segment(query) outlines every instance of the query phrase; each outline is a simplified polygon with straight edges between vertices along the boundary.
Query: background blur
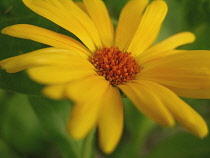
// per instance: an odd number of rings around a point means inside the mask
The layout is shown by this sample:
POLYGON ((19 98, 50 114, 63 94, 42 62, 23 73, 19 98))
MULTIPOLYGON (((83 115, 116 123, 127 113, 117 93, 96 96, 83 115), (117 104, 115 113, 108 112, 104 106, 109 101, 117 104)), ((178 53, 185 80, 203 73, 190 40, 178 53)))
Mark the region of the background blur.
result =
MULTIPOLYGON (((0 69, 0 158, 64 158, 75 157, 75 152, 82 151, 86 144, 87 140, 79 141, 75 141, 70 138, 65 131, 65 126, 72 104, 68 100, 60 101, 55 101, 42 97, 40 93, 41 86, 28 79, 27 75, 23 72, 12 74, 8 74, 0 69)), ((148 119, 143 116, 133 107, 129 101, 125 98, 125 130, 121 141, 118 147, 114 153, 108 156, 104 155, 97 147, 97 137, 94 142, 96 148, 95 153, 97 158, 137 158, 141 157, 146 158, 210 158, 210 135, 202 140, 189 134, 177 125, 177 127, 170 129, 158 126, 148 119)), ((183 31, 191 31, 196 35, 197 39, 195 43, 183 47, 183 48, 196 50, 203 49, 210 50, 210 0, 167 0, 169 11, 164 23, 158 40, 161 40, 174 34, 183 31)), ((29 10, 20 0, 0 0, 0 30, 7 26, 15 24, 31 24, 42 27, 71 36, 71 34, 63 29, 29 10)), ((0 34, 0 60, 13 56, 41 48, 46 47, 46 45, 27 40, 19 39, 0 34)), ((210 100, 199 100, 182 98, 186 101, 204 117, 210 128, 210 100)), ((117 24, 118 17, 122 8, 128 0, 104 0, 109 10, 114 23, 117 24)))

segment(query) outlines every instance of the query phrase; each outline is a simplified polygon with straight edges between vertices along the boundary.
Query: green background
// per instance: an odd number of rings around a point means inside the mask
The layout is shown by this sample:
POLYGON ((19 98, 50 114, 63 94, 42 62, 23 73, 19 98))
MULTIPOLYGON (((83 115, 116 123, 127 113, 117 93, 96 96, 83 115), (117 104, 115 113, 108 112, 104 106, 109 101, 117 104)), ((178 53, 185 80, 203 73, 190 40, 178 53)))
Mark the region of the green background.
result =
MULTIPOLYGON (((113 158, 172 158, 210 158, 210 135, 203 139, 197 138, 187 133, 177 125, 174 129, 163 128, 158 126, 146 117, 142 116, 132 105, 128 99, 124 98, 125 108, 125 127, 122 139, 116 150, 110 155, 106 155, 101 152, 97 145, 97 137, 94 137, 92 132, 89 137, 81 141, 75 141, 69 137, 65 131, 65 126, 72 104, 70 101, 54 101, 43 97, 40 92, 42 86, 37 84, 30 80, 24 72, 9 74, 0 69, 0 158, 86 158, 91 157, 104 158, 108 157, 113 158)), ((165 20, 158 40, 161 40, 174 34, 183 31, 192 31, 197 37, 196 42, 190 45, 185 46, 182 48, 196 50, 203 49, 210 50, 210 0, 166 0, 169 8, 168 14, 165 20)), ((21 0, 0 0, 0 30, 8 26, 15 24, 31 24, 42 27, 71 36, 71 34, 58 26, 34 13, 24 6, 21 0)), ((42 48, 46 47, 46 45, 27 40, 20 39, 0 34, 0 60, 42 48)), ((210 126, 210 100, 199 100, 182 98, 186 101, 202 115, 210 126)), ((108 8, 114 23, 117 23, 120 12, 127 0, 104 0, 108 8)))

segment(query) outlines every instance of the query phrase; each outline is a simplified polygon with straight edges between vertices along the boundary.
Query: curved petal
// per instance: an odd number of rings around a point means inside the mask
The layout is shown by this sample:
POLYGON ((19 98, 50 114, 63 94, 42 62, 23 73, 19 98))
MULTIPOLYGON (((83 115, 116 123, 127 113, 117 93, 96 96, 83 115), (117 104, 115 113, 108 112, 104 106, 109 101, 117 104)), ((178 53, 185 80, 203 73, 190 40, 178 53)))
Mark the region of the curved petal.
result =
POLYGON ((73 1, 69 0, 24 0, 22 1, 26 4, 25 5, 38 14, 50 20, 76 35, 92 52, 95 52, 96 48, 97 47, 101 48, 102 44, 99 35, 95 26, 91 19, 87 16, 87 14, 78 7, 73 1))
POLYGON ((106 153, 110 153, 114 150, 120 139, 122 134, 123 128, 123 105, 121 97, 119 90, 115 87, 112 87, 111 84, 103 97, 103 98, 100 104, 102 106, 101 111, 99 117, 98 125, 99 135, 99 143, 102 150, 106 153))
POLYGON ((68 126, 68 130, 72 137, 76 139, 80 139, 84 138, 91 129, 96 125, 100 111, 101 106, 100 104, 103 97, 109 85, 109 81, 108 83, 104 78, 105 77, 97 76, 93 76, 86 78, 73 82, 69 84, 66 93, 67 96, 77 104, 73 106, 73 108, 71 112, 68 126))
POLYGON ((182 52, 171 55, 161 59, 150 62, 146 63, 148 64, 143 65, 144 69, 137 76, 137 78, 157 82, 164 85, 169 86, 186 89, 199 90, 203 89, 205 90, 210 89, 210 55, 210 51, 185 51, 187 52, 182 52))
POLYGON ((114 28, 111 20, 109 16, 109 14, 105 5, 103 1, 101 0, 83 0, 83 4, 84 3, 89 14, 89 15, 93 21, 96 27, 97 28, 101 38, 103 45, 105 45, 107 47, 111 47, 113 44, 114 32, 114 28))
POLYGON ((147 0, 130 0, 125 6, 122 10, 116 30, 115 39, 115 46, 119 47, 119 49, 124 51, 128 49, 127 48, 137 29, 141 20, 142 14, 145 8, 149 1, 147 0))
POLYGON ((195 41, 195 37, 193 33, 189 32, 181 32, 183 33, 179 33, 172 36, 164 40, 153 46, 149 48, 143 53, 139 56, 144 56, 152 53, 155 54, 160 54, 158 53, 163 52, 167 51, 172 50, 182 45, 183 45, 194 42, 195 41))
POLYGON ((39 83, 44 84, 56 84, 67 83, 71 81, 81 79, 79 78, 84 78, 89 76, 96 75, 96 72, 92 69, 90 69, 84 66, 81 66, 79 62, 78 65, 73 67, 54 66, 42 66, 30 68, 27 71, 28 75, 29 73, 30 78, 39 83))
POLYGON ((147 63, 147 62, 151 62, 155 60, 159 60, 158 59, 166 57, 173 54, 179 53, 184 51, 186 50, 172 50, 168 51, 161 52, 155 53, 157 52, 151 53, 142 57, 140 56, 137 57, 136 60, 139 65, 143 65, 147 63))
POLYGON ((25 24, 19 24, 11 26, 10 26, 3 29, 1 33, 16 37, 25 39, 29 39, 34 41, 42 43, 58 48, 69 49, 73 51, 78 52, 78 50, 81 52, 83 52, 83 55, 82 53, 80 54, 86 57, 86 56, 91 54, 92 53, 79 42, 72 38, 55 32, 42 28, 36 26, 25 24))
POLYGON ((65 99, 66 97, 65 92, 66 84, 59 84, 57 85, 49 85, 44 87, 42 91, 44 95, 48 97, 56 100, 65 99))
POLYGON ((201 99, 210 99, 210 89, 192 89, 181 87, 179 87, 165 86, 174 92, 179 96, 190 98, 201 99))
POLYGON ((157 36, 157 33, 166 15, 167 11, 167 6, 165 2, 161 0, 155 0, 148 6, 143 16, 139 26, 128 48, 127 52, 131 52, 134 56, 137 56, 147 49, 154 41, 154 40, 157 36))
POLYGON ((0 61, 0 67, 4 69, 8 72, 10 73, 14 73, 26 69, 39 66, 50 66, 55 65, 53 66, 73 67, 78 66, 85 67, 90 69, 94 69, 93 65, 87 60, 73 52, 69 50, 64 49, 52 48, 44 48, 46 49, 41 49, 30 53, 24 54, 17 56, 13 57, 0 61))
POLYGON ((118 86, 126 95, 141 112, 148 116, 155 121, 162 125, 171 126, 175 125, 174 124, 174 120, 172 116, 167 109, 156 95, 154 92, 149 89, 142 83, 129 82, 123 85, 118 85, 118 86))
POLYGON ((158 84, 154 82, 148 81, 141 81, 140 79, 139 83, 141 83, 145 85, 156 94, 157 97, 160 98, 160 99, 177 121, 183 126, 190 132, 195 135, 202 138, 202 137, 206 136, 208 132, 208 128, 205 122, 201 116, 188 105, 174 94, 174 93, 165 87, 158 84))

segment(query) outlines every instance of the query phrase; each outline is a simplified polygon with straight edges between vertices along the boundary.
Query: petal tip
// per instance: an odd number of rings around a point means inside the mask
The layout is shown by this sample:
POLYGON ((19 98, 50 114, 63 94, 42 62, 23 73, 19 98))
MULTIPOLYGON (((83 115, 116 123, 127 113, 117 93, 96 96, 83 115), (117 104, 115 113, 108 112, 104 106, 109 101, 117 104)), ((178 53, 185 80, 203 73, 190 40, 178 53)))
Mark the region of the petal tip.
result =
POLYGON ((174 127, 175 126, 175 122, 174 119, 171 119, 168 123, 169 128, 170 127, 174 127))
POLYGON ((111 154, 115 148, 115 146, 111 145, 104 145, 100 144, 100 147, 102 151, 106 154, 111 154))
POLYGON ((6 34, 7 30, 8 27, 7 27, 1 30, 2 35, 3 34, 6 34))
POLYGON ((206 137, 208 134, 208 128, 206 127, 203 129, 202 129, 199 131, 198 132, 196 135, 200 138, 202 139, 206 137))
POLYGON ((173 118, 168 118, 168 119, 164 121, 165 122, 161 124, 164 126, 169 127, 171 128, 175 126, 175 122, 173 118))
POLYGON ((192 32, 189 32, 189 35, 191 39, 191 42, 194 42, 196 39, 195 33, 194 35, 192 32))
POLYGON ((109 148, 105 148, 103 149, 102 149, 105 154, 111 154, 113 151, 114 150, 109 148))
POLYGON ((62 86, 61 88, 59 87, 47 86, 42 89, 42 94, 47 97, 55 100, 60 100, 65 99, 65 97, 62 93, 64 88, 62 86))
POLYGON ((155 5, 161 5, 166 9, 168 9, 167 3, 163 0, 155 0, 152 2, 157 4, 155 5))
POLYGON ((83 133, 76 130, 74 129, 76 128, 72 128, 70 125, 67 129, 67 131, 72 138, 76 140, 80 140, 84 138, 86 136, 83 134, 81 134, 83 133))
POLYGON ((159 6, 160 10, 161 8, 164 16, 162 17, 165 17, 168 11, 168 7, 167 3, 163 0, 156 0, 152 2, 155 3, 153 4, 159 6))

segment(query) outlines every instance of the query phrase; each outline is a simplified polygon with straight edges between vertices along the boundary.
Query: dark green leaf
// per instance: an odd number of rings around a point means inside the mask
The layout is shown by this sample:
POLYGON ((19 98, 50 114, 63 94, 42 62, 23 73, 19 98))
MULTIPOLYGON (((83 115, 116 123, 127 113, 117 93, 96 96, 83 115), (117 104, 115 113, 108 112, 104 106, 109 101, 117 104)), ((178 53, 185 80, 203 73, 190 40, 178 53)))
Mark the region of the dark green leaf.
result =
POLYGON ((42 86, 36 83, 29 79, 25 72, 21 72, 10 74, 6 73, 4 70, 0 70, 0 88, 4 89, 8 91, 13 91, 21 93, 23 93, 31 95, 41 95, 41 90, 42 86))
POLYGON ((4 141, 0 139, 0 157, 5 158, 22 158, 18 156, 18 154, 13 151, 4 141))

